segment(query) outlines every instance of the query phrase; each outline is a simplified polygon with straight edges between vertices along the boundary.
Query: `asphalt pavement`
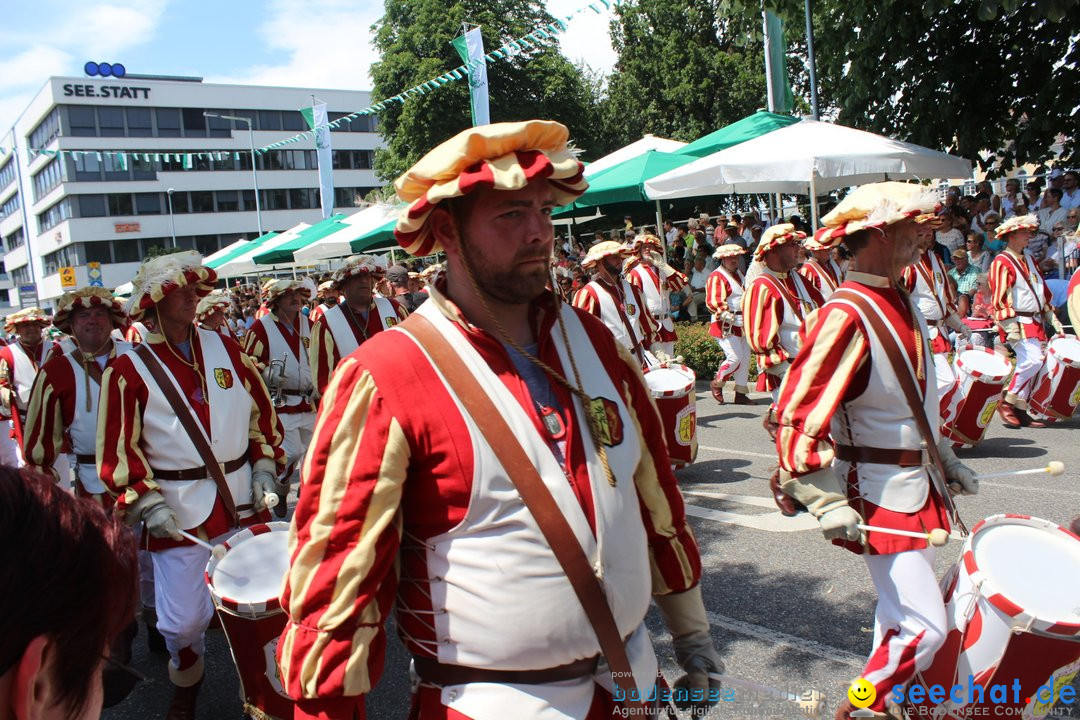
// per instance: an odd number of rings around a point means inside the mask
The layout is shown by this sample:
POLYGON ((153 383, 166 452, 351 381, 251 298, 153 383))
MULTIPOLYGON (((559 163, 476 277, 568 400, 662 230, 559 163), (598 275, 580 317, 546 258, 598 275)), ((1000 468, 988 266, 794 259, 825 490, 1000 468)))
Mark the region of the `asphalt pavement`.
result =
MULTIPOLYGON (((824 692, 828 719, 851 681, 858 676, 872 645, 875 593, 862 558, 826 543, 812 518, 783 519, 770 503, 766 480, 775 465, 775 453, 761 425, 768 399, 756 393, 757 406, 718 405, 699 381, 697 398, 699 454, 695 463, 677 473, 701 549, 704 572, 702 587, 715 643, 725 663, 734 698, 715 707, 707 718, 805 718, 795 703, 773 698, 766 689, 798 694, 813 690, 824 692)), ((981 445, 957 454, 978 473, 1041 467, 1051 460, 1063 461, 1067 470, 1063 476, 1033 475, 982 481, 979 496, 958 499, 959 511, 969 527, 986 517, 1004 512, 1030 515, 1065 524, 1080 512, 1080 418, 1044 429, 1006 430, 995 416, 981 445)), ((237 674, 221 631, 208 634, 207 673, 198 711, 199 720, 242 719, 237 674)), ((133 665, 148 676, 126 701, 102 714, 108 720, 163 718, 171 694, 165 658, 147 653, 144 630, 140 629, 133 665)), ((368 717, 377 720, 402 720, 409 710, 408 664, 404 651, 392 631, 382 680, 368 699, 368 717)), ((671 682, 680 676, 668 635, 654 608, 647 619, 665 675, 671 682)), ((937 551, 938 577, 959 560, 960 543, 952 542, 937 551)), ((1060 577, 1030 577, 1049 597, 1061 592, 1060 577)), ((1080 717, 1076 704, 1055 708, 1056 717, 1080 717)), ((1072 683, 1080 693, 1080 676, 1072 683)))

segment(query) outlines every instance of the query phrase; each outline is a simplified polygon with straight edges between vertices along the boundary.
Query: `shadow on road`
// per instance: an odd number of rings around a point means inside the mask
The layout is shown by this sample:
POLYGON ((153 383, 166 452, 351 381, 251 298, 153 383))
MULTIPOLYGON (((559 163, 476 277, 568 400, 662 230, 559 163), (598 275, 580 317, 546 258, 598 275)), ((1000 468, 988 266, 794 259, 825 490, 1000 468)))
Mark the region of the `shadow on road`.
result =
POLYGON ((999 436, 985 440, 974 448, 968 449, 962 449, 956 452, 959 458, 989 458, 993 457, 1026 458, 1040 457, 1047 454, 1046 448, 1037 446, 1034 440, 1020 437, 1003 437, 999 436))

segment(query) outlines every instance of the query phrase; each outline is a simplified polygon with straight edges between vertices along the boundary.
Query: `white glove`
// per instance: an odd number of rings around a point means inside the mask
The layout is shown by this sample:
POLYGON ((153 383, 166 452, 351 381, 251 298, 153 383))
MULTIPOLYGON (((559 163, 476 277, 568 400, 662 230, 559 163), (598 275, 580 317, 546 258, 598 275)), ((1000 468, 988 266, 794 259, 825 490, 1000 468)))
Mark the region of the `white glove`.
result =
MULTIPOLYGON (((684 592, 654 597, 665 624, 670 631, 677 661, 687 674, 675 682, 675 687, 687 687, 692 697, 694 690, 700 690, 704 700, 696 702, 675 703, 681 710, 691 706, 705 708, 715 704, 715 700, 709 701, 711 689, 720 687, 720 681, 709 677, 710 673, 723 674, 724 666, 713 644, 701 593, 700 585, 684 592)), ((713 691, 714 698, 718 695, 713 691)))
POLYGON ((659 343, 655 343, 650 346, 649 351, 657 360, 661 364, 665 364, 670 362, 671 358, 661 349, 661 345, 659 343))
POLYGON ((1005 338, 1007 343, 1018 342, 1022 340, 1022 334, 1019 322, 1016 318, 1009 318, 999 322, 1000 326, 1005 333, 1005 338))
POLYGON ((830 467, 794 479, 788 471, 781 469, 780 482, 782 491, 804 505, 811 514, 817 519, 826 539, 845 539, 855 542, 862 542, 863 536, 857 525, 863 522, 861 516, 849 506, 840 479, 830 467))
POLYGON ((957 332, 966 340, 970 340, 973 334, 972 329, 965 324, 961 323, 961 327, 957 328, 957 332))
POLYGON ((1062 324, 1055 313, 1051 311, 1047 311, 1043 313, 1044 323, 1050 325, 1054 330, 1054 334, 1064 334, 1064 329, 1062 324))
POLYGON ((728 310, 718 312, 718 318, 721 323, 730 324, 735 324, 736 317, 734 313, 728 310))
POLYGON ((645 254, 649 261, 658 271, 662 277, 666 279, 676 272, 667 262, 663 255, 655 251, 649 250, 645 254))
POLYGON ((949 441, 943 438, 938 443, 938 449, 941 456, 943 466, 945 471, 946 481, 950 490, 953 494, 968 495, 974 495, 978 493, 978 481, 973 470, 958 460, 949 441))
POLYGON ((149 491, 141 496, 128 510, 128 518, 131 525, 141 520, 150 534, 156 538, 181 540, 176 516, 163 497, 158 491, 149 491))
POLYGON ((267 496, 276 494, 278 486, 275 475, 269 471, 260 469, 252 472, 252 486, 254 510, 259 511, 265 509, 267 496))

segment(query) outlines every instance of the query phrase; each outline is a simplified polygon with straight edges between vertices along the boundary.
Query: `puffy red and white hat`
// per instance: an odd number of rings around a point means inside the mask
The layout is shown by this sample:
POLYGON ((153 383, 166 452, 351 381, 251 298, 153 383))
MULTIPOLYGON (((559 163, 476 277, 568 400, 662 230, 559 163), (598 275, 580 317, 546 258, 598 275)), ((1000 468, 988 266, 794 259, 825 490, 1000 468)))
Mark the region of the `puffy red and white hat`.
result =
POLYGON ((386 271, 385 260, 371 255, 354 255, 346 259, 343 265, 333 273, 331 281, 335 288, 340 288, 341 283, 349 277, 362 274, 369 274, 376 278, 383 276, 386 271))
POLYGON ((641 251, 642 248, 647 246, 662 251, 663 245, 660 239, 656 236, 650 233, 643 233, 635 236, 629 244, 630 251, 635 254, 641 251))
POLYGON ((995 237, 1000 239, 1004 237, 1008 234, 1022 229, 1037 230, 1040 225, 1037 216, 1030 214, 1022 216, 1013 216, 1007 219, 997 226, 995 233, 995 237))
POLYGON ((128 304, 127 310, 132 320, 140 320, 146 312, 153 309, 165 297, 176 290, 191 285, 196 286, 198 297, 204 297, 212 291, 217 280, 216 272, 202 264, 202 256, 193 250, 159 256, 148 260, 143 263, 132 282, 133 288, 128 304))
POLYGON ((28 307, 7 315, 5 319, 5 331, 10 334, 15 332, 18 325, 28 323, 41 323, 48 326, 52 321, 50 316, 42 309, 38 307, 28 307))
POLYGON ((746 253, 746 249, 736 243, 727 243, 717 247, 712 257, 716 259, 721 259, 729 257, 735 257, 746 253))
POLYGON ((761 260, 766 252, 785 244, 801 241, 806 238, 805 233, 796 230, 792 223, 782 223, 771 226, 764 231, 753 256, 755 260, 761 260))
POLYGON ((434 148, 395 182, 398 197, 409 204, 399 217, 394 231, 398 244, 415 257, 428 255, 443 249, 432 234, 427 222, 431 213, 440 202, 469 194, 478 188, 492 188, 500 190, 519 190, 538 178, 548 180, 558 205, 569 204, 589 187, 583 176, 584 166, 567 147, 569 132, 564 125, 553 121, 531 120, 520 122, 496 123, 470 128, 434 148))
POLYGON ((103 306, 109 310, 113 327, 122 329, 128 324, 127 315, 120 301, 105 287, 83 287, 73 292, 66 293, 60 298, 57 304, 57 310, 52 320, 54 326, 65 333, 71 334, 71 315, 78 309, 103 306))
POLYGON ((261 291, 263 302, 269 307, 282 295, 287 292, 295 290, 304 294, 305 299, 309 299, 314 294, 313 290, 314 286, 312 281, 307 278, 282 278, 280 279, 270 279, 263 284, 261 291))
POLYGON ((604 258, 614 256, 626 257, 632 252, 624 245, 616 241, 610 240, 597 243, 588 249, 585 259, 581 262, 582 266, 586 268, 591 267, 604 258))
POLYGON ((832 230, 831 237, 839 239, 866 228, 880 228, 909 219, 915 220, 934 212, 939 204, 937 190, 916 184, 888 181, 861 186, 849 194, 830 212, 821 219, 822 225, 832 230))
POLYGON ((808 237, 803 243, 803 247, 809 251, 829 250, 841 244, 842 238, 842 233, 838 233, 836 228, 820 227, 812 237, 808 237))
POLYGON ((224 290, 214 290, 199 301, 196 312, 196 320, 203 323, 212 314, 219 309, 223 310, 227 310, 232 307, 233 303, 229 295, 224 290))

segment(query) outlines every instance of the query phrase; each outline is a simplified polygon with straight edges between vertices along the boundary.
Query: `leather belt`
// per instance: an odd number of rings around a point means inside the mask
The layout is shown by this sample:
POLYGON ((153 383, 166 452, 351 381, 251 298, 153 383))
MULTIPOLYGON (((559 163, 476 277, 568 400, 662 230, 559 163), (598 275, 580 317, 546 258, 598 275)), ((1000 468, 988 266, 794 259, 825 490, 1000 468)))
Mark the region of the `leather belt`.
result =
POLYGON ((96 456, 92 454, 76 454, 76 462, 79 464, 85 464, 96 465, 96 456))
POLYGON ((445 686, 480 682, 504 684, 545 684, 577 679, 592 676, 596 671, 599 660, 599 654, 593 657, 552 668, 533 670, 497 670, 441 663, 429 658, 413 657, 415 669, 421 680, 434 685, 445 686))
POLYGON ((1041 313, 1031 312, 1027 312, 1015 311, 1016 316, 1033 318, 1037 317, 1041 317, 1041 313))
POLYGON ((844 445, 836 444, 835 449, 835 456, 840 460, 851 463, 870 463, 901 466, 902 467, 917 467, 931 464, 927 450, 889 449, 844 445))
MULTIPOLYGON (((210 477, 209 473, 205 465, 199 467, 180 470, 160 470, 152 468, 153 476, 154 480, 181 481, 198 480, 210 477)), ((243 456, 224 464, 223 469, 225 474, 237 471, 247 464, 248 460, 246 456, 243 456)))

